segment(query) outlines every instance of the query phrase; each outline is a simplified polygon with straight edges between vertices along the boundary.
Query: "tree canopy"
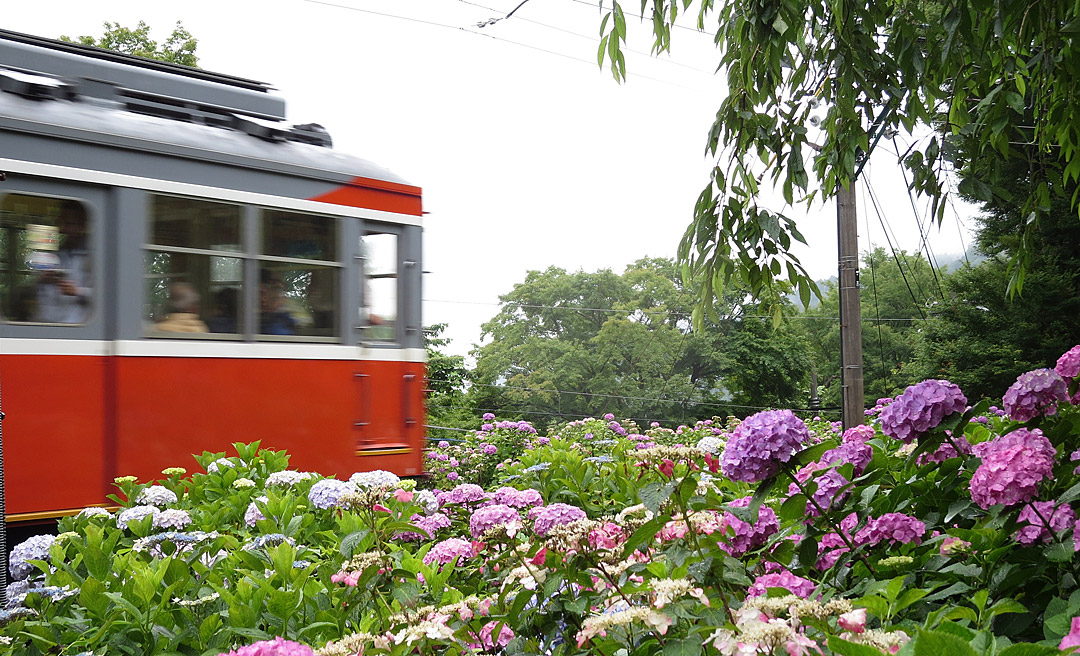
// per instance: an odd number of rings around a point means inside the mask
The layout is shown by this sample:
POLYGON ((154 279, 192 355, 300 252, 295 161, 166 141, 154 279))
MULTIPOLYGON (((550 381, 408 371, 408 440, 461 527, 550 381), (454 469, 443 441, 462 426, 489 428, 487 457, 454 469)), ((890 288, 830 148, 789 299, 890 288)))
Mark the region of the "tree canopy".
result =
POLYGON ((170 35, 162 45, 150 38, 150 28, 144 21, 140 21, 135 28, 122 27, 119 23, 104 22, 104 35, 99 38, 84 35, 76 38, 61 35, 60 40, 112 50, 122 53, 194 67, 198 65, 198 58, 195 53, 198 44, 196 39, 178 22, 170 35))
MULTIPOLYGON (((1052 197, 1065 195, 1075 208, 1080 159, 1073 157, 1080 142, 1080 45, 1080 4, 1066 0, 698 0, 697 27, 714 31, 720 69, 726 74, 727 92, 708 136, 707 149, 717 163, 680 246, 680 261, 701 293, 696 310, 699 318, 722 287, 738 283, 760 298, 778 299, 787 286, 794 286, 805 301, 813 287, 791 246, 803 239, 789 215, 765 207, 760 191, 776 185, 789 206, 831 196, 854 180, 863 161, 885 135, 922 128, 928 132, 902 155, 914 191, 933 197, 939 222, 950 190, 945 177, 957 169, 965 172, 959 191, 984 200, 998 199, 1016 204, 1023 219, 1009 277, 1011 289, 1021 291, 1031 252, 1029 240, 1035 225, 1049 210, 1052 197), (1030 184, 1020 191, 1007 190, 1004 162, 1022 161, 1030 184), (810 118, 825 111, 818 130, 810 118)), ((626 15, 616 0, 601 22, 600 62, 608 61, 616 78, 625 78, 626 15)), ((641 16, 651 22, 655 52, 669 51, 676 17, 695 6, 694 0, 641 0, 641 16)))

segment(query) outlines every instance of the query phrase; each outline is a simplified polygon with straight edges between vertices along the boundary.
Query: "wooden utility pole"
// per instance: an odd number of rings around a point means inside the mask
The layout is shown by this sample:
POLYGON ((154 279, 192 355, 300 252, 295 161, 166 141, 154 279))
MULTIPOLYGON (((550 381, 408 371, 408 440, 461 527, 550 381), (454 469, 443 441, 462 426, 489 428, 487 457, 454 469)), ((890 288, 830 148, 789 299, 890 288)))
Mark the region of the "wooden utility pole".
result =
POLYGON ((865 406, 864 393, 860 299, 858 283, 858 270, 859 264, 855 183, 853 179, 847 188, 841 187, 837 194, 838 260, 842 374, 842 422, 844 430, 863 423, 865 406))

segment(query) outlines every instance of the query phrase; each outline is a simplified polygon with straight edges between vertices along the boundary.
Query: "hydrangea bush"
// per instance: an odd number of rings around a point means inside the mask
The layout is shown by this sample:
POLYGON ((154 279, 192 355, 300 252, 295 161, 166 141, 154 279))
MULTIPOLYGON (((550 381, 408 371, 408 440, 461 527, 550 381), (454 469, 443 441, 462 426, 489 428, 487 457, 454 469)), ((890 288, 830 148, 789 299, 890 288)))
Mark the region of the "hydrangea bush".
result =
POLYGON ((0 654, 221 654, 251 656, 466 654, 600 654, 611 656, 960 654, 987 656, 1038 656, 1080 646, 1080 536, 1079 411, 1072 403, 1080 350, 1062 356, 1053 404, 1008 400, 1000 411, 984 401, 970 408, 960 389, 944 381, 928 381, 875 405, 866 424, 842 432, 833 422, 769 410, 735 421, 713 418, 691 426, 645 428, 609 416, 570 423, 539 437, 528 425, 485 417, 483 427, 460 444, 437 445, 428 453, 457 458, 456 478, 435 470, 423 489, 388 472, 358 472, 345 481, 289 470, 287 454, 237 443, 235 455, 204 453, 194 474, 174 466, 157 481, 117 478, 116 511, 94 507, 60 521, 60 535, 32 538, 11 551, 9 606, 0 613, 0 654))

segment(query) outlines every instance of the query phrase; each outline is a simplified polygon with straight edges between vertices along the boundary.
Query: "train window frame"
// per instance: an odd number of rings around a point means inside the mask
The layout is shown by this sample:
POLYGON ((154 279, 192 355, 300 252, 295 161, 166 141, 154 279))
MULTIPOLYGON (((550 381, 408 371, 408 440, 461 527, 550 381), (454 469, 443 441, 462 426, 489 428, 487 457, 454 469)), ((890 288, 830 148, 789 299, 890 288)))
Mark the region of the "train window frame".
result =
POLYGON ((403 319, 404 315, 403 292, 405 270, 403 251, 405 244, 405 232, 401 225, 364 221, 361 226, 357 245, 358 252, 356 259, 359 264, 357 275, 360 287, 358 297, 358 313, 355 331, 359 343, 368 348, 399 348, 404 344, 403 319), (391 336, 384 338, 371 338, 369 331, 373 325, 365 319, 371 318, 369 312, 365 317, 364 310, 367 306, 369 294, 368 280, 372 278, 392 278, 396 281, 394 287, 394 299, 395 311, 391 336), (390 235, 394 237, 394 273, 369 275, 369 257, 364 251, 363 245, 364 239, 371 235, 390 235))
MULTIPOLYGON (((236 342, 249 340, 247 327, 244 323, 245 314, 243 305, 245 296, 247 262, 250 258, 245 237, 245 220, 246 205, 213 198, 187 196, 161 193, 149 193, 146 197, 146 240, 142 247, 143 261, 142 266, 143 292, 140 317, 143 323, 142 333, 144 337, 156 339, 188 339, 236 342), (232 259, 239 261, 238 304, 236 315, 237 328, 236 332, 181 332, 156 329, 160 322, 147 315, 147 309, 153 310, 150 288, 147 283, 154 277, 169 278, 175 276, 152 273, 148 258, 155 253, 176 254, 209 259, 213 258, 232 259), (233 248, 208 248, 168 245, 155 243, 156 202, 160 199, 171 199, 224 208, 234 208, 236 212, 236 244, 224 244, 233 248)), ((205 304, 210 295, 205 298, 200 294, 201 303, 205 304)))
POLYGON ((252 340, 260 342, 277 342, 339 344, 344 342, 344 336, 341 331, 340 318, 345 310, 342 303, 343 296, 342 292, 347 264, 341 259, 340 244, 345 235, 344 218, 338 215, 297 210, 268 206, 255 206, 254 210, 256 215, 250 242, 254 251, 252 257, 256 273, 254 282, 256 303, 253 309, 254 320, 251 332, 252 340), (284 282, 265 278, 265 272, 274 270, 284 271, 288 265, 293 265, 293 271, 302 270, 298 267, 332 272, 330 293, 331 313, 328 323, 329 335, 280 334, 262 331, 262 299, 266 286, 273 282, 284 282), (267 226, 275 216, 290 216, 311 219, 314 224, 327 224, 329 237, 321 252, 331 255, 335 260, 267 254, 267 226))
MULTIPOLYGON (((86 277, 77 287, 87 289, 85 314, 80 321, 65 322, 61 321, 21 320, 10 318, 4 307, 10 304, 10 299, 4 298, 0 304, 0 323, 13 327, 24 327, 82 331, 96 322, 103 309, 103 300, 101 267, 105 266, 100 243, 101 221, 97 206, 89 197, 82 195, 39 191, 34 188, 41 185, 31 184, 0 192, 0 230, 7 231, 6 214, 10 211, 3 209, 9 198, 24 197, 42 199, 47 202, 76 203, 81 211, 83 224, 82 231, 83 246, 80 250, 85 252, 87 263, 81 266, 86 277)), ((10 272, 8 260, 12 259, 11 266, 18 266, 18 253, 11 253, 6 233, 4 239, 4 248, 8 250, 0 261, 0 279, 33 274, 35 270, 28 265, 10 272)), ((56 240, 56 251, 60 252, 59 226, 55 226, 58 232, 52 237, 42 233, 38 238, 47 241, 56 240)), ((39 267, 59 266, 59 259, 42 256, 39 267)), ((21 287, 31 291, 38 286, 36 282, 21 287)), ((26 222, 22 224, 22 233, 26 232, 25 226, 42 225, 26 222)), ((63 210, 50 220, 57 223, 63 210)), ((36 249, 40 253, 53 248, 36 249)))

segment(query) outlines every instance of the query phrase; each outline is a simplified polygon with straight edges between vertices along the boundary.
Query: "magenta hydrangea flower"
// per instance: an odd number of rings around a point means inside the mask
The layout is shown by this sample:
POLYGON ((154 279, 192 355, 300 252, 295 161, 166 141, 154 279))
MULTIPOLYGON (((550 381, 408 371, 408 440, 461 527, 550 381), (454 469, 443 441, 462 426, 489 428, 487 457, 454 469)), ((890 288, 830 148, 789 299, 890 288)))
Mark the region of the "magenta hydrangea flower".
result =
POLYGON ((1021 374, 1016 381, 1006 392, 1002 400, 1004 408, 1010 419, 1021 422, 1025 422, 1042 415, 1052 415, 1056 413, 1058 402, 1067 400, 1067 386, 1065 380, 1054 370, 1043 368, 1021 374))
POLYGON ((1053 501, 1036 501, 1023 507, 1017 518, 1018 524, 1024 524, 1013 536, 1015 541, 1021 544, 1030 545, 1039 542, 1049 543, 1054 536, 1046 528, 1047 521, 1055 534, 1065 530, 1077 521, 1076 514, 1068 504, 1057 504, 1053 501))
MULTIPOLYGON (((844 487, 849 485, 849 481, 836 469, 824 464, 815 462, 800 468, 795 475, 796 480, 807 489, 814 488, 811 497, 814 503, 808 503, 805 510, 808 517, 815 517, 820 515, 818 506, 827 511, 840 507, 847 495, 847 491, 842 491, 844 487)), ((790 497, 801 492, 798 485, 794 482, 789 485, 788 493, 790 497)))
POLYGON ((956 412, 963 412, 967 405, 967 400, 957 385, 947 381, 930 379, 910 386, 890 404, 883 408, 880 415, 881 429, 884 434, 904 442, 908 443, 935 428, 948 416, 956 412))
POLYGON ((782 588, 801 598, 809 598, 816 588, 815 584, 811 581, 795 575, 785 570, 775 573, 765 574, 757 577, 747 593, 747 597, 762 596, 767 594, 768 588, 782 588))
MULTIPOLYGON (((1062 355, 1056 363, 1055 370, 1069 385, 1080 376, 1080 345, 1077 345, 1062 355)), ((1069 398, 1070 403, 1075 404, 1080 404, 1080 388, 1077 393, 1069 398)))
POLYGON ((459 558, 463 561, 470 559, 474 556, 474 552, 472 544, 465 540, 458 538, 450 538, 434 544, 423 558, 423 562, 428 565, 435 564, 443 565, 450 564, 456 564, 459 558))
POLYGON ((420 530, 420 532, 402 532, 397 535, 398 539, 405 541, 417 541, 434 537, 438 530, 452 526, 452 521, 447 515, 440 513, 434 513, 431 515, 425 515, 415 514, 410 517, 410 522, 420 530))
MULTIPOLYGON (((724 511, 720 521, 720 529, 726 541, 719 544, 720 548, 732 555, 737 557, 765 544, 769 537, 779 531, 780 524, 778 518, 773 509, 765 505, 760 505, 757 522, 752 525, 740 519, 730 512, 724 511)), ((747 496, 735 500, 727 504, 733 507, 747 507, 753 497, 747 496)))
POLYGON ((853 442, 857 442, 864 443, 873 438, 875 433, 873 427, 865 424, 860 424, 847 429, 842 435, 842 442, 846 443, 853 442))
POLYGON ((819 558, 815 566, 819 570, 824 571, 834 566, 842 555, 849 551, 848 544, 845 540, 844 535, 854 544, 852 532, 858 524, 858 514, 851 513, 840 522, 839 527, 843 534, 832 532, 823 535, 818 542, 818 552, 819 558))
POLYGON ((998 504, 1009 506, 1032 500, 1036 496, 1038 483, 1051 475, 1056 451, 1040 430, 1022 428, 988 442, 978 444, 973 447, 974 454, 981 458, 982 462, 973 475, 970 484, 972 499, 981 507, 985 509, 998 504))
POLYGON ((840 446, 826 451, 822 456, 820 462, 824 464, 853 464, 855 476, 861 475, 873 457, 873 447, 863 441, 852 440, 843 442, 840 446))
POLYGON ((809 431, 803 422, 789 410, 772 410, 757 413, 746 418, 736 429, 728 440, 721 462, 721 471, 728 477, 734 480, 755 483, 774 475, 779 471, 782 464, 788 462, 799 449, 810 441, 809 431))
POLYGON ((972 447, 970 443, 964 435, 954 436, 950 435, 950 439, 943 441, 936 450, 930 453, 926 453, 920 454, 916 460, 917 465, 923 465, 931 463, 941 463, 951 458, 958 457, 961 455, 970 455, 972 452, 972 447))
POLYGON ((226 653, 221 656, 314 656, 314 652, 309 646, 284 639, 276 636, 273 640, 265 641, 259 641, 226 653))
POLYGON ((469 524, 470 532, 473 538, 480 539, 488 530, 502 525, 512 531, 521 525, 521 517, 517 510, 503 504, 494 504, 479 509, 472 513, 469 524))
POLYGON ((463 483, 458 485, 448 492, 441 492, 436 495, 436 498, 440 507, 450 504, 460 504, 480 502, 485 501, 489 498, 487 494, 480 485, 468 483, 463 483))
POLYGON ((535 509, 529 513, 534 520, 533 531, 538 536, 543 538, 553 527, 570 523, 587 517, 586 513, 578 507, 562 503, 556 503, 535 509))
POLYGON ((901 513, 887 513, 875 519, 871 519, 865 527, 856 534, 855 543, 871 546, 884 542, 892 544, 921 544, 923 535, 927 532, 925 523, 918 519, 901 513))
POLYGON ((521 509, 543 505, 543 499, 539 491, 531 488, 520 490, 510 487, 500 487, 491 494, 491 498, 495 503, 507 505, 516 508, 521 509))
POLYGON ((493 652, 498 648, 501 652, 501 648, 506 647, 515 636, 515 634, 509 626, 500 622, 492 621, 484 625, 481 629, 478 636, 479 644, 470 645, 476 648, 488 652, 493 652), (496 626, 499 626, 499 632, 497 636, 492 635, 496 626))

